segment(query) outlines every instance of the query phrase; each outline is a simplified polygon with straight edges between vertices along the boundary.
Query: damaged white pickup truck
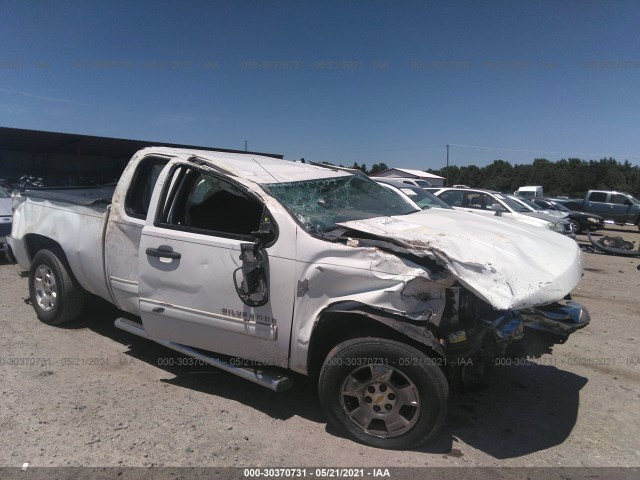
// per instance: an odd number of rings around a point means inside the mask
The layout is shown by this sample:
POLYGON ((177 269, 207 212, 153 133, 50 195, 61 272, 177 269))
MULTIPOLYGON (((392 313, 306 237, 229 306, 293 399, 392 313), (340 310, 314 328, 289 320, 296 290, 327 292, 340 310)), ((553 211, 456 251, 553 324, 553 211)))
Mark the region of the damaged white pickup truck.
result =
POLYGON ((566 299, 582 277, 581 258, 576 242, 551 231, 448 209, 416 210, 397 194, 368 179, 335 169, 253 155, 148 147, 134 156, 114 189, 28 191, 15 211, 8 253, 29 275, 30 299, 39 319, 54 326, 81 316, 88 292, 115 304, 123 313, 116 326, 280 392, 291 385, 296 372, 317 381, 320 399, 329 422, 362 443, 385 448, 409 448, 427 440, 444 421, 450 383, 471 381, 487 364, 509 352, 508 346, 543 336, 548 346, 565 340, 569 334, 590 322, 586 308, 566 299))

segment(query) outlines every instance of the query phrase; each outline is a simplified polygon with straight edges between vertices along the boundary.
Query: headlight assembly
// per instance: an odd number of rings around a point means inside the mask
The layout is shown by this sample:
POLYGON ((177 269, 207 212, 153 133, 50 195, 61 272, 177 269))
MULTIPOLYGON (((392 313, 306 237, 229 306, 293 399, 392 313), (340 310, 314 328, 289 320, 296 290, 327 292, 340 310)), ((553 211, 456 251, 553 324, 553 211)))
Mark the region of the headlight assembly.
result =
POLYGON ((548 224, 548 228, 556 232, 563 233, 564 233, 565 230, 562 224, 562 223, 557 222, 559 223, 550 223, 548 224))

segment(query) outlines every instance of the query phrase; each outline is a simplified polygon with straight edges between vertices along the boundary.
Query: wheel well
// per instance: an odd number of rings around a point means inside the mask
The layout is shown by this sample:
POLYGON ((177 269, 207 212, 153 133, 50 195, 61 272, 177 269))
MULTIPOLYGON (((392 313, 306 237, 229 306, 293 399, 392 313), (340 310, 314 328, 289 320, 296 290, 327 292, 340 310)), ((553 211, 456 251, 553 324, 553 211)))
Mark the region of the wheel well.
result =
POLYGON ((373 319, 357 313, 327 312, 319 320, 312 333, 307 359, 308 374, 312 379, 317 379, 325 359, 330 350, 338 344, 349 339, 361 337, 376 337, 399 341, 412 346, 432 357, 439 357, 437 353, 427 345, 414 340, 396 330, 373 319))
POLYGON ((59 243, 52 239, 41 235, 33 234, 29 234, 25 236, 25 243, 28 256, 31 261, 39 251, 45 249, 54 249, 58 250, 62 252, 63 251, 59 243))

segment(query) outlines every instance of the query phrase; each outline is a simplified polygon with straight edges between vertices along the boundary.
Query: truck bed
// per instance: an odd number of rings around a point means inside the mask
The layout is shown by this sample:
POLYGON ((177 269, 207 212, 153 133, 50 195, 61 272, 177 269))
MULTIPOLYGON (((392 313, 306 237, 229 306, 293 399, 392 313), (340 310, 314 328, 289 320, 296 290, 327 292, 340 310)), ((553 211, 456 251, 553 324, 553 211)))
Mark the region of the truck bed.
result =
POLYGON ((110 298, 105 278, 105 271, 103 254, 104 244, 104 231, 108 215, 108 210, 115 187, 75 188, 32 188, 13 198, 13 205, 20 213, 19 221, 12 231, 12 237, 20 241, 15 244, 14 254, 23 270, 28 269, 31 258, 27 250, 31 239, 43 238, 47 239, 49 249, 57 247, 63 250, 73 273, 81 286, 86 290, 105 299, 110 298))

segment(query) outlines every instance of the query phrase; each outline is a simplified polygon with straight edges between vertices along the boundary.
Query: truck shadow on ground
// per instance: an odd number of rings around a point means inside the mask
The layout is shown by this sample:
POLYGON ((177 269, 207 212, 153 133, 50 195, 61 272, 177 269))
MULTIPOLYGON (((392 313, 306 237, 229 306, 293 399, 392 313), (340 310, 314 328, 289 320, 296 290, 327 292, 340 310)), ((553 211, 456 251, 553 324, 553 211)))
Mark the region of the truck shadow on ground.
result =
POLYGON ((440 434, 431 443, 421 450, 451 456, 462 456, 462 452, 455 445, 459 440, 497 459, 515 458, 553 447, 562 443, 569 437, 576 422, 580 403, 580 391, 587 382, 586 378, 550 365, 529 364, 521 366, 496 366, 487 376, 485 385, 475 392, 453 393, 446 423, 440 434))
MULTIPOLYGON (((452 393, 446 423, 439 433, 425 445, 414 451, 432 454, 440 454, 446 457, 461 457, 465 454, 455 445, 461 441, 497 459, 516 458, 561 444, 568 438, 576 422, 580 401, 580 391, 587 382, 585 378, 550 365, 543 365, 533 362, 523 366, 496 366, 487 374, 486 384, 472 392, 452 393)), ((275 419, 284 420, 296 416, 318 423, 327 423, 317 396, 316 387, 304 377, 296 378, 292 389, 279 394, 245 380, 207 365, 193 365, 192 359, 154 343, 115 328, 112 323, 120 314, 111 306, 100 301, 91 308, 85 320, 72 324, 67 328, 87 328, 128 347, 126 354, 130 359, 147 363, 174 375, 172 379, 162 381, 175 386, 236 401, 262 412, 275 419)), ((326 429, 330 435, 343 436, 328 425, 326 429)))

